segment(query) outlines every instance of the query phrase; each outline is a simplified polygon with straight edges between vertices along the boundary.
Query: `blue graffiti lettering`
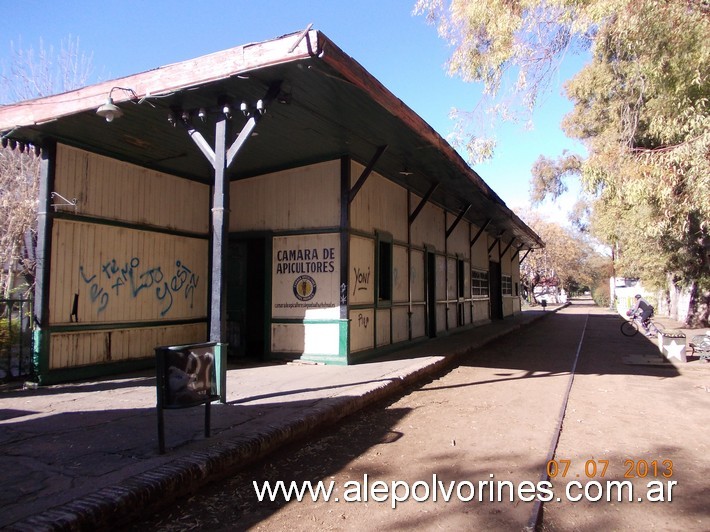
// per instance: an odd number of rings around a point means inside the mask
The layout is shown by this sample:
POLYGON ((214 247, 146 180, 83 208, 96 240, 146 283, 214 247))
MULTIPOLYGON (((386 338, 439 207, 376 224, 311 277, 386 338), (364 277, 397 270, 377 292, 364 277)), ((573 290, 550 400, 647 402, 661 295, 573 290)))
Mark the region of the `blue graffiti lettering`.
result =
POLYGON ((89 276, 81 265, 79 269, 81 278, 89 287, 89 292, 92 303, 98 303, 98 312, 102 311, 107 307, 110 298, 108 290, 113 290, 117 297, 123 292, 120 288, 126 286, 131 298, 135 299, 146 289, 155 287, 155 298, 163 304, 160 316, 166 315, 172 308, 175 294, 183 290, 185 299, 189 301, 190 309, 194 303, 194 292, 200 279, 192 270, 179 260, 175 261, 176 270, 174 275, 168 281, 160 266, 156 266, 141 272, 138 269, 141 264, 139 257, 133 257, 121 267, 120 262, 114 259, 107 261, 101 265, 101 275, 110 282, 110 288, 104 289, 100 284, 96 274, 89 276))
POLYGON ((109 295, 98 283, 93 281, 97 278, 95 274, 88 278, 81 265, 79 269, 83 281, 89 286, 89 294, 92 303, 96 303, 97 299, 99 302, 98 313, 102 312, 107 307, 109 300, 109 295))

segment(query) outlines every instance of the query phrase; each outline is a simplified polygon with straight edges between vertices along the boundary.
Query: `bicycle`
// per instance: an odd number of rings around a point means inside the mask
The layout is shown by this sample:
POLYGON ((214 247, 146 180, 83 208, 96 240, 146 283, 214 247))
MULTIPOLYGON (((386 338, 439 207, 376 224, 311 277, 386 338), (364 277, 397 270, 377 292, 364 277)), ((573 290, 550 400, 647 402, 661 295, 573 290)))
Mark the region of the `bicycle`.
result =
POLYGON ((641 326, 639 325, 640 319, 639 314, 631 315, 629 310, 626 315, 630 317, 622 323, 620 329, 622 334, 629 337, 635 336, 641 328, 647 329, 650 333, 655 335, 664 330, 664 327, 660 324, 651 321, 652 314, 641 326))

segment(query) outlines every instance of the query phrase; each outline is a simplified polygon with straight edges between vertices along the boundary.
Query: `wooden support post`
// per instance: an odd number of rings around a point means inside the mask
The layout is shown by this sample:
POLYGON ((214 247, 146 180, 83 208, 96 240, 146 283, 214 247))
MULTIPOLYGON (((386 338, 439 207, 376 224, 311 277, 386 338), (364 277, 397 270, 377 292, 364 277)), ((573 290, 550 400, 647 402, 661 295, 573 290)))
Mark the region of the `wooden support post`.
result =
POLYGON ((210 327, 209 342, 224 343, 226 339, 226 290, 223 272, 226 255, 226 246, 228 237, 229 219, 229 182, 227 173, 226 154, 226 146, 228 134, 228 120, 224 115, 220 115, 217 121, 215 129, 215 153, 212 222, 212 258, 211 281, 210 314, 210 327))

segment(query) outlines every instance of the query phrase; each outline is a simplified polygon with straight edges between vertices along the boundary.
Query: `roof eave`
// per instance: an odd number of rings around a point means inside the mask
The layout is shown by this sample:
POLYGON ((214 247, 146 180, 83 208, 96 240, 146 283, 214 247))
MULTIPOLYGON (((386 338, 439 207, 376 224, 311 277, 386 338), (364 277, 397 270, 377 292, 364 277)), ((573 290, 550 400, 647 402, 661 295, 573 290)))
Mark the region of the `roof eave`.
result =
POLYGON ((67 116, 96 109, 105 103, 113 88, 125 88, 130 90, 117 90, 111 95, 115 103, 158 97, 227 78, 240 75, 269 66, 287 62, 302 60, 318 54, 318 31, 310 31, 286 35, 269 41, 244 45, 189 60, 171 64, 137 74, 107 81, 64 93, 30 100, 0 107, 0 133, 24 127, 43 124, 67 116))

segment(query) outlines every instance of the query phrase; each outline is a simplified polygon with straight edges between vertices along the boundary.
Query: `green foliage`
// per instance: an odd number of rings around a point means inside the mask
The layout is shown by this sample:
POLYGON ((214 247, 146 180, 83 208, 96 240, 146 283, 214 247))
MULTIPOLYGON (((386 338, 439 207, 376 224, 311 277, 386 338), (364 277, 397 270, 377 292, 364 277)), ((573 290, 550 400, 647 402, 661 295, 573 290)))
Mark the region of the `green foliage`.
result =
POLYGON ((707 14, 685 2, 659 2, 640 0, 626 5, 601 27, 595 40, 593 61, 568 84, 567 90, 576 107, 565 123, 567 134, 584 140, 591 153, 582 170, 584 186, 595 198, 593 228, 597 235, 618 249, 617 268, 622 274, 641 277, 648 285, 663 286, 669 272, 673 272, 680 285, 689 286, 695 282, 704 291, 710 290, 710 265, 707 254, 710 237, 710 114, 710 23, 707 14))
POLYGON ((551 280, 556 284, 568 291, 574 291, 580 287, 607 283, 611 274, 610 259, 597 252, 588 241, 583 234, 542 219, 536 216, 529 216, 526 221, 542 238, 546 243, 546 247, 529 255, 521 265, 521 277, 523 284, 531 289, 544 279, 551 280))
POLYGON ((592 297, 596 304, 601 307, 608 308, 611 300, 609 283, 607 281, 606 283, 602 283, 592 288, 591 293, 592 293, 592 297))
MULTIPOLYGON (((585 161, 575 161, 564 155, 557 161, 541 158, 533 168, 532 199, 536 202, 555 197, 565 190, 565 179, 578 173, 592 204, 589 229, 615 251, 617 274, 641 277, 646 285, 663 286, 670 274, 679 286, 690 287, 696 295, 690 305, 710 307, 710 4, 704 0, 545 0, 480 0, 418 0, 416 10, 427 15, 455 48, 448 69, 466 79, 482 82, 490 93, 497 94, 507 73, 518 73, 515 90, 531 107, 550 81, 562 56, 577 44, 590 50, 593 58, 565 87, 575 107, 562 124, 568 136, 583 140, 589 155, 585 161)), ((698 323, 707 324, 708 310, 698 323)))
POLYGON ((18 320, 14 320, 10 321, 6 318, 0 318, 0 352, 10 348, 13 344, 17 342, 20 336, 20 325, 18 320))

